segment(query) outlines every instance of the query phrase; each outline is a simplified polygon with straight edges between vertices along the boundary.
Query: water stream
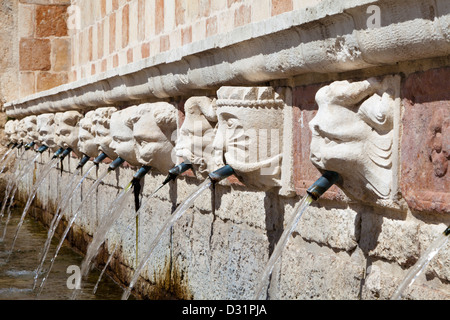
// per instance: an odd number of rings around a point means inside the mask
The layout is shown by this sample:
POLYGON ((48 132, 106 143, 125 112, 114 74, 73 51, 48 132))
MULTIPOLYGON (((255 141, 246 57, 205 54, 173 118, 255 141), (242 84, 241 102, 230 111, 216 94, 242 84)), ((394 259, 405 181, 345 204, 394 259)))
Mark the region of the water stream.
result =
POLYGON ((63 199, 59 203, 55 214, 53 218, 49 227, 47 239, 41 252, 40 263, 37 269, 36 268, 35 281, 33 287, 35 289, 39 274, 42 269, 44 263, 47 256, 51 241, 62 218, 63 214, 61 211, 63 207, 65 208, 72 198, 85 179, 96 165, 91 166, 79 181, 75 188, 72 188, 74 183, 76 182, 76 178, 78 175, 78 171, 76 171, 68 187, 63 199))
POLYGON ((92 260, 97 254, 99 250, 101 245, 105 240, 108 233, 114 223, 119 217, 122 212, 124 204, 128 203, 128 198, 132 195, 131 190, 132 183, 130 182, 120 193, 116 198, 110 205, 99 226, 94 233, 93 238, 90 244, 89 244, 85 258, 81 266, 81 273, 84 277, 88 273, 90 264, 92 260))
POLYGON ((447 243, 449 239, 448 234, 442 233, 434 241, 429 247, 421 256, 414 266, 409 270, 406 276, 394 293, 391 298, 391 300, 399 300, 406 289, 410 287, 414 282, 418 276, 422 273, 425 268, 438 253, 447 243))
MULTIPOLYGON (((25 219, 22 227, 21 236, 16 243, 16 249, 12 254, 10 261, 6 262, 6 258, 9 254, 9 248, 10 244, 13 239, 13 232, 8 232, 4 240, 0 242, 0 300, 31 300, 35 299, 44 300, 69 300, 73 290, 67 286, 71 282, 69 278, 72 274, 67 272, 69 266, 79 266, 83 257, 74 252, 69 246, 65 245, 60 251, 58 262, 54 267, 53 276, 48 282, 46 288, 38 298, 32 288, 35 269, 38 262, 38 255, 36 250, 36 246, 42 246, 46 239, 47 231, 45 227, 28 215, 25 219)), ((106 276, 95 295, 91 293, 100 271, 94 270, 91 275, 85 282, 85 288, 87 289, 80 292, 80 299, 87 300, 119 300, 124 290, 110 278, 106 276)), ((18 223, 20 219, 21 208, 13 208, 13 213, 11 217, 11 223, 18 223)))
MULTIPOLYGON (((130 218, 128 223, 125 228, 122 228, 118 233, 123 237, 128 231, 132 232, 131 227, 140 216, 142 212, 146 212, 147 206, 150 201, 142 203, 135 215, 130 218)), ((101 281, 102 277, 106 271, 115 253, 119 246, 120 242, 117 242, 110 254, 102 270, 95 286, 92 293, 95 293, 101 281)), ((84 264, 87 264, 87 259, 91 259, 91 258, 87 258, 87 254, 83 261, 81 271, 82 269, 82 274, 86 275, 91 268, 87 265, 83 267, 84 264)), ((165 186, 165 184, 161 184, 149 197, 148 200, 154 196, 161 188, 165 186)), ((77 299, 77 290, 75 290, 72 299, 77 299)), ((98 249, 96 253, 92 258, 93 258, 98 254, 98 249)), ((106 237, 104 237, 103 242, 105 241, 106 237)), ((138 249, 136 247, 136 252, 138 249)), ((137 258, 136 264, 138 260, 137 258)))
POLYGON ((8 152, 6 153, 6 159, 4 159, 5 157, 5 156, 3 156, 2 161, 4 160, 4 163, 3 161, 2 163, 2 168, 1 166, 0 175, 4 171, 9 162, 9 161, 14 154, 14 152, 9 152, 13 150, 8 150, 8 152))
POLYGON ((273 270, 275 264, 278 260, 286 246, 291 235, 294 231, 300 219, 304 212, 309 206, 312 203, 313 199, 310 195, 306 195, 297 205, 294 210, 294 215, 291 221, 287 225, 276 246, 257 283, 254 300, 260 299, 263 289, 267 287, 267 280, 270 276, 273 270))
POLYGON ((122 300, 127 300, 131 293, 131 291, 139 277, 142 270, 145 266, 151 255, 156 247, 159 243, 162 237, 166 231, 170 229, 177 220, 183 216, 183 215, 192 204, 195 200, 200 194, 211 186, 213 182, 209 179, 207 179, 182 203, 181 203, 165 223, 163 227, 160 230, 156 237, 151 243, 148 251, 146 255, 142 260, 139 265, 136 269, 133 277, 128 288, 125 291, 122 297, 122 300))
POLYGON ((33 188, 30 194, 25 207, 22 213, 21 219, 20 220, 16 228, 16 230, 13 242, 10 250, 12 253, 18 236, 26 215, 34 199, 39 188, 51 171, 58 164, 59 158, 54 158, 56 159, 53 159, 44 167, 43 172, 39 177, 35 184, 34 183, 33 188))
POLYGON ((85 198, 83 200, 68 223, 68 224, 62 236, 55 253, 51 260, 49 268, 40 285, 40 292, 41 292, 54 264, 58 254, 62 246, 67 235, 80 212, 82 212, 83 206, 87 199, 89 199, 93 191, 97 189, 98 186, 103 180, 111 171, 107 170, 98 178, 88 191, 85 198))

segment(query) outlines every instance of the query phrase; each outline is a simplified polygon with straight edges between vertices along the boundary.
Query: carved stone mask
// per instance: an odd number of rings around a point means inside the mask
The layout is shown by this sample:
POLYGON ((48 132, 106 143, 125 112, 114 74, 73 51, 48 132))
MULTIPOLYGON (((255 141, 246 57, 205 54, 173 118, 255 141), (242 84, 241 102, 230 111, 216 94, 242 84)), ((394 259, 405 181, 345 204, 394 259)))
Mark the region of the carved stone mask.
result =
POLYGON ((110 148, 120 157, 125 160, 130 164, 134 166, 139 166, 140 164, 137 159, 136 155, 134 138, 133 137, 133 124, 131 120, 134 118, 134 114, 137 110, 138 106, 133 106, 116 112, 112 114, 110 124, 110 129, 112 140, 110 144, 110 148))
POLYGON ((78 148, 78 143, 79 127, 78 123, 82 117, 82 114, 77 111, 67 111, 62 114, 60 118, 59 124, 56 130, 59 138, 59 145, 64 148, 71 148, 79 157, 81 154, 78 148))
POLYGON ((80 119, 79 123, 78 134, 78 149, 81 153, 93 158, 97 157, 99 153, 99 146, 96 142, 94 130, 93 125, 93 118, 95 111, 90 111, 86 113, 85 117, 80 119))
POLYGON ((24 143, 24 144, 28 143, 26 127, 25 128, 25 123, 24 119, 20 119, 17 126, 17 131, 18 139, 19 143, 24 143))
POLYGON ((149 165, 164 173, 171 169, 175 164, 174 145, 172 136, 176 131, 177 110, 172 104, 163 102, 157 103, 148 103, 139 105, 135 114, 132 119, 133 125, 133 136, 135 141, 136 155, 137 159, 141 165, 149 165))
POLYGON ((239 179, 246 185, 262 190, 266 190, 280 186, 282 150, 283 124, 283 110, 284 102, 271 87, 223 87, 217 91, 218 98, 217 103, 218 127, 214 143, 214 154, 216 168, 228 164, 234 169, 239 179))
POLYGON ((95 141, 99 148, 98 152, 104 152, 111 159, 117 158, 117 154, 110 148, 110 144, 112 140, 110 133, 110 119, 113 112, 118 110, 114 107, 103 107, 95 110, 93 117, 93 124, 95 136, 95 141))
POLYGON ((25 131, 26 129, 28 143, 34 142, 38 142, 39 136, 37 129, 37 116, 32 115, 25 118, 24 119, 25 131))
POLYGON ((214 166, 213 159, 213 143, 215 135, 215 128, 217 123, 216 106, 215 101, 205 97, 192 97, 185 102, 185 119, 179 131, 175 148, 177 157, 182 157, 185 163, 189 163, 193 165, 193 169, 198 178, 205 178, 211 171, 214 166))
POLYGON ((321 170, 329 170, 338 172, 343 178, 343 189, 358 199, 365 200, 372 196, 383 199, 387 199, 391 193, 393 138, 393 114, 395 99, 392 78, 387 78, 385 82, 372 78, 365 81, 356 82, 338 81, 320 89, 317 93, 316 99, 319 109, 316 115, 309 124, 312 134, 310 159, 315 166, 321 170))
POLYGON ((55 141, 55 115, 50 113, 45 114, 37 115, 37 124, 39 136, 39 140, 41 144, 46 145, 51 151, 55 151, 59 148, 55 141))
POLYGON ((5 125, 5 133, 7 137, 10 142, 17 143, 19 140, 19 138, 16 130, 19 123, 19 121, 17 120, 9 120, 5 125))

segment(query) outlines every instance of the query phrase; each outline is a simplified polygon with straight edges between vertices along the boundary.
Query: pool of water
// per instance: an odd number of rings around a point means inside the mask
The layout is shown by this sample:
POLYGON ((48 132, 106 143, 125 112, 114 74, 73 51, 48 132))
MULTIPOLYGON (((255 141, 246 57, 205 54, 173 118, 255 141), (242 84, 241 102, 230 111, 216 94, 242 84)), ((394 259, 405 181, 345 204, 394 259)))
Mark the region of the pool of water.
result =
MULTIPOLYGON (((35 271, 39 264, 39 256, 47 237, 47 231, 40 223, 28 216, 21 229, 13 251, 10 256, 10 250, 16 227, 20 219, 21 212, 20 208, 15 210, 8 225, 7 232, 2 242, 0 239, 0 300, 71 300, 73 290, 69 288, 73 282, 73 272, 66 273, 70 266, 81 266, 83 257, 66 245, 61 248, 50 274, 41 293, 37 296, 38 290, 33 290, 35 271)), ((95 269, 89 273, 89 278, 83 281, 82 285, 83 289, 76 297, 81 300, 120 300, 124 290, 110 278, 104 275, 96 293, 91 293, 101 272, 95 269)), ((58 244, 58 239, 53 239, 52 246, 39 279, 39 285, 42 278, 47 272, 47 268, 58 244)), ((5 218, 0 224, 0 237, 3 232, 5 218)))

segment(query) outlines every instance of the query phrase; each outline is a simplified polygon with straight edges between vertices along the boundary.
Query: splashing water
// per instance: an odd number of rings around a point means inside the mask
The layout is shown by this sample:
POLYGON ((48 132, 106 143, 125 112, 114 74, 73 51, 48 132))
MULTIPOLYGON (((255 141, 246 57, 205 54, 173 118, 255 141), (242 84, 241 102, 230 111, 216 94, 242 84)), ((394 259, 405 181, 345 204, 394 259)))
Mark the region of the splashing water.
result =
POLYGON ((77 176, 78 176, 78 171, 75 172, 63 199, 60 202, 57 209, 55 214, 51 222, 48 232, 47 239, 41 252, 40 258, 39 259, 40 263, 35 272, 34 284, 33 285, 33 290, 35 289, 39 275, 41 271, 51 245, 51 241, 56 231, 58 225, 64 214, 61 212, 62 208, 66 206, 66 204, 70 202, 76 192, 82 184, 82 183, 96 165, 94 165, 87 170, 87 171, 79 181, 75 188, 72 188, 77 176))
POLYGON ((274 250, 259 279, 257 288, 256 288, 254 300, 260 299, 263 289, 267 286, 266 283, 272 272, 275 264, 281 255, 291 235, 294 231, 302 215, 312 202, 313 200, 312 196, 307 195, 302 199, 296 207, 294 211, 295 213, 292 219, 286 227, 277 244, 274 250))
POLYGON ((55 254, 51 260, 50 265, 45 276, 42 280, 40 286, 40 290, 38 295, 42 292, 45 283, 52 269, 53 265, 62 246, 66 237, 72 226, 79 214, 82 210, 83 206, 87 199, 89 199, 91 194, 111 171, 107 170, 98 178, 88 191, 86 196, 81 203, 77 209, 75 213, 68 223, 68 224, 61 238, 56 250, 55 254))
POLYGON ((151 255, 156 247, 159 243, 162 237, 167 230, 170 229, 177 220, 182 217, 182 216, 192 204, 193 202, 200 194, 211 186, 213 182, 208 178, 180 205, 178 207, 166 222, 150 245, 149 250, 137 268, 135 272, 131 282, 129 286, 122 296, 122 300, 127 300, 131 293, 131 291, 139 277, 142 270, 145 266, 151 255))
POLYGON ((54 167, 58 164, 59 159, 55 158, 57 159, 53 159, 44 167, 42 175, 40 176, 34 185, 25 207, 22 213, 22 215, 16 230, 12 245, 10 250, 11 254, 13 250, 21 227, 22 226, 25 219, 25 217, 31 205, 32 201, 33 201, 40 186, 45 180, 46 178, 54 167))
POLYGON ((392 296, 390 300, 399 300, 401 297, 404 291, 412 285, 418 276, 422 273, 425 268, 443 247, 445 246, 449 239, 449 236, 445 234, 440 234, 438 237, 422 255, 413 267, 409 271, 404 279, 398 287, 392 296))

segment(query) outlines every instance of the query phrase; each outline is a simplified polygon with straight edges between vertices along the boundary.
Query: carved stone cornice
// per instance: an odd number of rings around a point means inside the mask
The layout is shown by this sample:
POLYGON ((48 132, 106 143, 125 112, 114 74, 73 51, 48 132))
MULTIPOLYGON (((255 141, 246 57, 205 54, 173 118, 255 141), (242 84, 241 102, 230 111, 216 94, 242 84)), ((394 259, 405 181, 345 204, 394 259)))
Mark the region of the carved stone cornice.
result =
POLYGON ((349 1, 343 3, 330 0, 323 0, 314 6, 285 13, 260 22, 242 26, 228 33, 215 36, 97 75, 67 84, 7 103, 4 108, 8 116, 19 119, 28 115, 73 110, 85 110, 107 105, 114 105, 123 101, 166 98, 176 96, 190 95, 197 90, 215 90, 224 85, 254 85, 262 82, 286 78, 307 73, 319 73, 342 72, 412 60, 450 55, 450 4, 447 0, 349 1), (368 5, 376 5, 380 8, 381 26, 368 28, 368 5))

